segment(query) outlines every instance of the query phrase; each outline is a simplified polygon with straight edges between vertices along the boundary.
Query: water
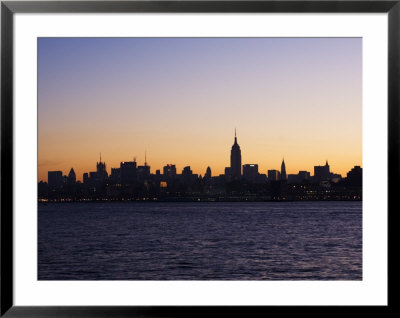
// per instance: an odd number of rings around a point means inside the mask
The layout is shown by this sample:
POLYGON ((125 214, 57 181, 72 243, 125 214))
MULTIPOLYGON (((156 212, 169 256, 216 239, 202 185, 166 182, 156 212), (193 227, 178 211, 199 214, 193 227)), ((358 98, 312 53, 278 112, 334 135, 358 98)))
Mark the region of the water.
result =
POLYGON ((38 279, 43 280, 362 280, 362 202, 303 202, 215 203, 121 203, 57 203, 39 204, 38 237, 38 279))

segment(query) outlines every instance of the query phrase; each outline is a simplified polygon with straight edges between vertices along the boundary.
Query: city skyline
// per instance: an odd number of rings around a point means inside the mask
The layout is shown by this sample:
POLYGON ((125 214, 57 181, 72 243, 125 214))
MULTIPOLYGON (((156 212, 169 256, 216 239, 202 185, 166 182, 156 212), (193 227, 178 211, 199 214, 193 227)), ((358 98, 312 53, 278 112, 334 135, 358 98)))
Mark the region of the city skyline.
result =
MULTIPOLYGON (((248 169, 256 165, 257 174, 265 175, 266 179, 270 180, 270 173, 276 171, 276 180, 287 180, 289 175, 300 175, 307 172, 309 176, 314 177, 316 170, 320 171, 326 167, 328 168, 327 173, 332 174, 340 176, 340 178, 344 177, 350 170, 350 169, 344 174, 338 173, 334 171, 330 171, 330 166, 327 159, 324 165, 314 165, 312 170, 299 170, 294 173, 287 173, 285 159, 282 158, 280 169, 270 168, 265 171, 259 170, 259 165, 257 162, 249 163, 242 163, 240 146, 239 146, 235 128, 235 133, 234 142, 232 146, 230 158, 230 164, 224 168, 224 173, 216 174, 211 171, 213 171, 211 165, 208 165, 204 173, 198 173, 194 172, 194 175, 203 177, 209 173, 209 177, 228 176, 234 179, 238 179, 246 175, 245 174, 244 170, 247 166, 248 169)), ((69 174, 65 176, 70 178, 71 171, 73 174, 73 180, 84 182, 84 176, 85 174, 88 178, 90 173, 98 173, 100 168, 101 173, 105 173, 104 179, 112 176, 112 169, 119 169, 122 165, 134 163, 136 168, 145 167, 148 169, 149 174, 154 175, 158 172, 159 174, 164 175, 166 174, 165 167, 172 167, 177 175, 180 175, 179 170, 174 162, 166 163, 161 167, 157 167, 151 170, 151 166, 147 161, 147 154, 145 151, 145 159, 142 165, 137 161, 135 156, 132 161, 120 161, 118 166, 112 166, 107 169, 107 163, 102 160, 101 152, 99 155, 99 161, 96 161, 96 169, 85 171, 79 179, 76 173, 74 167, 70 167, 69 174)), ((182 175, 185 169, 193 173, 191 166, 186 164, 186 165, 182 167, 182 175)), ((65 172, 61 170, 54 170, 47 173, 61 172, 62 177, 65 172)), ((48 182, 48 177, 47 180, 39 180, 43 182, 48 182)), ((358 166, 355 163, 352 168, 358 166)))
POLYGON ((80 38, 38 38, 38 181, 47 179, 47 171, 61 170, 65 173, 73 166, 79 181, 85 172, 92 171, 100 153, 108 167, 118 167, 121 161, 132 161, 135 156, 140 166, 145 162, 145 152, 153 173, 168 163, 174 163, 180 170, 189 164, 194 173, 203 175, 209 165, 213 175, 223 174, 225 166, 229 166, 228 146, 232 144, 232 131, 236 126, 242 149, 242 164, 257 163, 262 174, 271 169, 280 170, 281 159, 285 158, 287 174, 296 173, 301 170, 313 171, 313 166, 329 161, 334 172, 344 175, 356 164, 362 165, 362 122, 361 66, 362 40, 357 38, 80 38))

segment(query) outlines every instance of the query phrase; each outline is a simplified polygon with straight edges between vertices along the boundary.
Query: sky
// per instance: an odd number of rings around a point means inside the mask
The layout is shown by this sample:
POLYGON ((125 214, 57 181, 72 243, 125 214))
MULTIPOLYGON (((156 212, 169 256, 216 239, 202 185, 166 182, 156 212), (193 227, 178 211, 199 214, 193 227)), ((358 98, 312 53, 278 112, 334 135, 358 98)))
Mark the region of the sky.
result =
POLYGON ((84 172, 95 171, 100 154, 108 169, 119 167, 121 161, 132 161, 135 156, 139 165, 144 164, 145 154, 152 173, 170 163, 175 164, 179 174, 185 166, 190 166, 194 173, 203 175, 209 165, 213 176, 224 173, 224 168, 230 165, 230 152, 234 139, 235 127, 242 155, 242 164, 258 164, 260 174, 272 169, 279 170, 283 157, 288 175, 303 170, 313 172, 314 165, 324 165, 327 159, 332 172, 344 175, 355 165, 362 165, 362 38, 38 38, 38 180, 47 181, 47 171, 60 170, 66 175, 72 167, 80 181, 84 172))

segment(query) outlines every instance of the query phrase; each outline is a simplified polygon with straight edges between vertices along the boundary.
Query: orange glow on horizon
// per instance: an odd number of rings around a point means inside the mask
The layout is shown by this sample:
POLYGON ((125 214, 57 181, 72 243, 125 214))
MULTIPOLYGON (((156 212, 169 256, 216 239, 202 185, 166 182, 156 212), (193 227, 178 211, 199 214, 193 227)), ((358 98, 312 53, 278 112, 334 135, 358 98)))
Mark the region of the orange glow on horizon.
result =
POLYGON ((139 166, 147 161, 152 173, 168 164, 175 164, 179 175, 185 166, 190 166, 194 173, 204 175, 209 165, 214 176, 224 173, 224 168, 230 166, 230 151, 236 134, 241 150, 242 164, 258 164, 260 173, 265 174, 272 169, 279 170, 284 156, 287 174, 296 174, 303 169, 314 175, 314 165, 324 165, 328 159, 331 171, 345 177, 347 172, 356 165, 362 166, 362 38, 38 38, 38 180, 47 181, 47 171, 61 170, 65 176, 72 167, 81 182, 83 173, 95 171, 100 153, 110 175, 111 168, 119 168, 122 161, 132 161, 136 156, 139 166))
MULTIPOLYGON (((208 165, 211 169, 213 177, 224 173, 225 168, 230 166, 230 144, 220 148, 219 142, 214 145, 208 145, 209 153, 214 153, 215 157, 211 158, 207 156, 202 157, 200 153, 204 153, 204 145, 195 144, 189 151, 187 147, 179 149, 179 145, 170 145, 171 150, 165 153, 165 148, 158 151, 154 150, 147 153, 147 161, 153 175, 158 170, 163 174, 163 167, 175 164, 177 172, 179 175, 185 166, 190 166, 193 173, 204 176, 208 165)), ((313 176, 314 172, 314 166, 324 165, 327 159, 331 172, 339 174, 343 177, 356 165, 362 166, 361 150, 346 148, 347 157, 333 151, 324 156, 318 155, 301 151, 301 147, 286 150, 284 158, 286 167, 287 174, 296 174, 300 171, 309 171, 313 176)), ((78 156, 74 157, 61 153, 53 157, 57 160, 52 161, 48 161, 39 154, 38 181, 47 181, 47 171, 61 170, 63 175, 67 175, 70 169, 74 168, 78 180, 82 181, 83 173, 96 171, 96 164, 100 159, 94 155, 99 152, 93 151, 93 156, 89 157, 78 156), (64 157, 64 161, 60 160, 64 157)), ((252 148, 248 149, 240 140, 238 136, 238 142, 241 148, 242 160, 242 165, 247 164, 258 164, 259 173, 266 174, 268 170, 280 170, 283 157, 279 151, 273 153, 266 150, 262 151, 252 148)), ((107 171, 110 175, 112 168, 119 168, 121 163, 134 160, 135 156, 126 152, 106 151, 102 150, 102 161, 106 163, 107 171)), ((138 157, 137 164, 144 165, 144 154, 142 158, 138 157)), ((76 154, 82 154, 81 150, 77 149, 76 154)), ((231 137, 230 143, 233 144, 233 137, 231 137)), ((252 142, 253 145, 258 143, 252 142)))

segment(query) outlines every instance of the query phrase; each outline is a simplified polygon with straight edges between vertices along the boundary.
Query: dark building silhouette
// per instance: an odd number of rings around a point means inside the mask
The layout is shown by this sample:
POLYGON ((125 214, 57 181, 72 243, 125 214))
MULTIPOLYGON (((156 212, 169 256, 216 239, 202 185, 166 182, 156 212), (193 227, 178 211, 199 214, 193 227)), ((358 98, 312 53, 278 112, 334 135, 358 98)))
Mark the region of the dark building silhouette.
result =
POLYGON ((280 181, 281 180, 287 180, 287 177, 285 163, 283 158, 281 165, 280 181))
POLYGON ((231 171, 230 171, 232 180, 233 179, 240 179, 241 177, 241 166, 242 168, 241 161, 241 152, 240 147, 237 142, 236 129, 235 130, 235 138, 234 143, 231 150, 231 155, 230 160, 231 166, 230 164, 231 171))
POLYGON ((272 200, 277 200, 286 199, 287 192, 288 190, 287 180, 281 180, 273 181, 274 180, 270 181, 270 192, 272 200))
POLYGON ((89 180, 92 180, 93 181, 97 179, 97 172, 89 172, 89 180))
POLYGON ((257 181, 255 182, 262 183, 267 183, 267 175, 265 174, 261 174, 259 173, 257 177, 257 181))
POLYGON ((71 168, 68 175, 63 176, 61 171, 48 171, 48 183, 38 182, 38 197, 40 201, 122 200, 201 201, 257 201, 274 200, 278 201, 287 200, 362 200, 362 170, 361 166, 355 166, 347 174, 347 178, 341 181, 341 176, 330 172, 327 160, 325 166, 314 166, 314 175, 311 179, 309 171, 300 171, 296 174, 287 174, 284 158, 280 170, 268 170, 268 176, 259 173, 257 164, 246 164, 241 167, 241 151, 238 144, 235 128, 235 140, 231 150, 231 166, 225 168, 225 174, 212 177, 211 168, 207 167, 204 177, 194 174, 189 165, 184 167, 181 174, 177 174, 176 165, 168 164, 163 167, 163 171, 156 170, 155 174, 151 174, 146 155, 143 166, 137 166, 136 160, 129 162, 121 162, 119 168, 112 168, 109 177, 106 168, 106 164, 101 159, 96 165, 96 171, 83 174, 83 184, 76 180, 75 170, 71 168))
POLYGON ((328 161, 325 162, 327 163, 323 166, 314 166, 314 182, 316 182, 325 181, 330 179, 330 168, 328 164, 328 161))
POLYGON ((155 175, 153 175, 153 178, 156 184, 160 184, 160 182, 162 179, 161 173, 160 169, 158 169, 155 171, 155 175))
POLYGON ((70 184, 75 184, 76 182, 76 175, 73 168, 71 168, 69 174, 68 173, 67 183, 70 184))
POLYGON ((64 182, 63 179, 62 171, 48 171, 48 186, 52 189, 60 188, 62 187, 64 182))
POLYGON ((182 171, 182 175, 191 175, 193 174, 191 169, 190 166, 185 166, 182 171))
POLYGON ((120 165, 120 175, 121 183, 124 184, 132 184, 136 182, 137 178, 137 164, 135 158, 133 161, 125 162, 121 162, 120 165))
POLYGON ((362 168, 359 166, 355 166, 347 173, 347 177, 346 181, 348 185, 355 186, 362 186, 362 168))
POLYGON ((298 174, 288 174, 288 175, 287 179, 288 183, 301 183, 305 181, 310 179, 310 172, 304 171, 299 171, 298 174))
POLYGON ((109 177, 109 180, 111 184, 121 184, 121 168, 111 168, 111 173, 109 177))
POLYGON ((86 186, 89 182, 89 174, 87 173, 83 173, 83 182, 86 186))
POLYGON ((172 164, 167 164, 167 165, 163 167, 163 175, 168 178, 172 177, 176 177, 176 166, 172 164))
POLYGON ((232 179, 232 171, 231 167, 225 167, 224 172, 225 180, 228 181, 232 179))
POLYGON ((108 174, 106 170, 106 165, 105 163, 101 161, 101 153, 99 162, 96 163, 96 171, 89 172, 89 174, 85 173, 83 175, 83 183, 90 188, 94 189, 98 189, 100 187, 104 186, 106 182, 108 179, 108 174))
POLYGON ((309 180, 310 178, 310 172, 306 171, 300 171, 298 172, 299 182, 303 182, 305 180, 309 180))
POLYGON ((257 182, 259 173, 258 170, 258 164, 246 164, 244 165, 243 166, 243 178, 248 181, 253 183, 257 182))
POLYGON ((105 163, 101 161, 101 154, 100 155, 100 161, 98 162, 97 163, 97 176, 96 176, 99 181, 104 181, 108 178, 108 174, 106 170, 106 165, 105 163))
POLYGON ((206 172, 203 179, 207 181, 211 180, 212 176, 211 172, 211 168, 208 166, 206 170, 206 172))
POLYGON ((41 181, 38 184, 38 199, 40 200, 42 198, 48 198, 49 196, 49 188, 48 183, 41 181))
POLYGON ((280 173, 278 172, 280 171, 274 170, 268 170, 268 181, 275 181, 279 180, 280 173))
POLYGON ((335 183, 339 182, 342 178, 342 176, 340 174, 330 173, 330 181, 335 183))
POLYGON ((185 185, 189 185, 193 184, 196 180, 197 179, 197 175, 193 174, 192 170, 191 170, 190 166, 186 166, 182 171, 182 180, 184 184, 185 185))
POLYGON ((150 174, 150 166, 146 165, 142 165, 144 166, 138 166, 137 171, 137 179, 140 181, 144 180, 149 178, 150 174))
POLYGON ((143 166, 138 166, 137 169, 137 177, 139 181, 147 180, 150 176, 150 166, 148 166, 147 162, 146 153, 145 156, 145 161, 143 166))
POLYGON ((287 177, 287 182, 290 183, 298 183, 300 182, 298 174, 288 174, 287 177))

